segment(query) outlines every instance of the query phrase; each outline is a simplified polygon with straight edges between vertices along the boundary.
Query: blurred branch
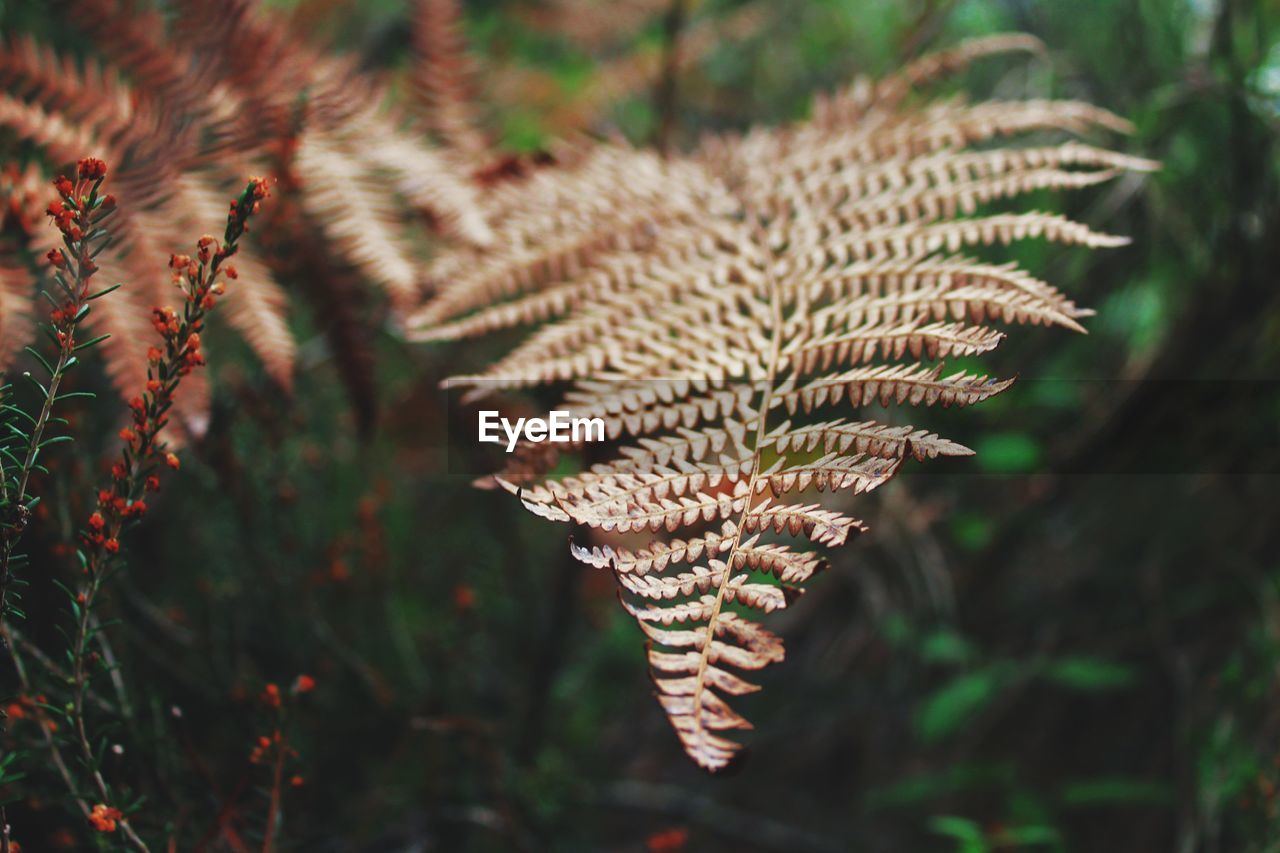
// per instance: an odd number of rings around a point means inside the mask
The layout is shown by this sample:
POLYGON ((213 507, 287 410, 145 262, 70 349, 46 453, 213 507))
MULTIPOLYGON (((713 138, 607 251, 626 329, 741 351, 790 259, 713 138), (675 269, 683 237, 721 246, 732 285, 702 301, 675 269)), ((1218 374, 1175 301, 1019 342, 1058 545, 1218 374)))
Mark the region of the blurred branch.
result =
POLYGON ((663 20, 664 38, 662 72, 655 91, 655 110, 659 118, 657 148, 664 157, 669 154, 676 121, 678 94, 678 77, 681 64, 681 34, 687 18, 687 0, 673 0, 663 20))

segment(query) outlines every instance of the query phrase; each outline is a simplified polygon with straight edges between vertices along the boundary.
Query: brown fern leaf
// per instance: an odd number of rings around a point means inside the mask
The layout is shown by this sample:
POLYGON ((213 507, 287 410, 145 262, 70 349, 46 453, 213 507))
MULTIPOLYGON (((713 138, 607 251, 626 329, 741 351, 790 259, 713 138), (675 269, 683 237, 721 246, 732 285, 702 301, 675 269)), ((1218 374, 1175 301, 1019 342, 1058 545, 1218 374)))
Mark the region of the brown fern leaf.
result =
POLYGON ((7 258, 0 258, 0 372, 4 371, 22 348, 32 342, 35 332, 32 314, 31 279, 28 271, 7 258))
POLYGON ((864 529, 860 521, 815 502, 812 492, 868 493, 897 475, 906 460, 968 455, 969 449, 925 430, 893 424, 878 409, 972 405, 1007 389, 1011 381, 946 370, 943 359, 988 353, 1005 337, 996 324, 1052 324, 1079 331, 1085 312, 1055 289, 1013 266, 972 259, 967 252, 1032 238, 1099 248, 1125 243, 1057 215, 987 211, 988 204, 1039 189, 1084 188, 1124 171, 1153 169, 1150 162, 1074 142, 1044 145, 1042 134, 1124 128, 1123 121, 1089 104, 1043 101, 980 104, 912 102, 913 87, 990 53, 1035 47, 1023 37, 999 37, 919 61, 883 83, 863 82, 825 101, 812 121, 709 142, 695 157, 662 162, 644 152, 604 148, 574 168, 533 180, 529 196, 495 224, 497 247, 491 254, 447 253, 432 264, 441 291, 415 316, 419 338, 456 338, 524 324, 543 324, 505 357, 475 375, 451 379, 475 395, 559 381, 572 384, 560 407, 572 417, 600 418, 608 436, 624 445, 612 459, 574 475, 537 482, 556 457, 528 437, 497 481, 539 516, 652 540, 637 550, 573 547, 576 557, 617 575, 625 607, 645 633, 657 696, 690 758, 709 771, 724 769, 742 750, 725 732, 752 727, 729 702, 759 688, 743 676, 783 659, 783 642, 746 614, 784 609, 822 560, 794 539, 834 548, 864 529), (1011 144, 1034 132, 1036 144, 1011 144))
POLYGON ((0 225, 1 230, 22 240, 28 239, 45 216, 45 204, 43 200, 48 184, 44 174, 36 163, 29 163, 22 167, 15 163, 10 163, 0 170, 0 225))
POLYGON ((412 90, 427 124, 440 140, 465 163, 476 163, 486 158, 489 145, 474 114, 474 98, 472 90, 476 80, 476 66, 466 50, 466 41, 462 28, 462 16, 458 0, 414 0, 412 20, 413 47, 416 57, 411 78, 412 90))
MULTIPOLYGON (((91 322, 114 337, 102 349, 109 371, 125 393, 137 385, 148 311, 172 298, 165 278, 155 274, 155 262, 192 233, 217 229, 225 213, 215 201, 224 182, 247 173, 292 170, 290 188, 302 203, 288 207, 310 228, 321 231, 322 260, 346 281, 354 268, 398 308, 418 303, 423 282, 417 250, 405 239, 413 211, 424 215, 436 230, 478 246, 492 239, 477 187, 466 170, 424 142, 388 104, 383 82, 357 70, 354 61, 334 59, 298 40, 283 19, 250 0, 175 0, 172 16, 141 0, 59 0, 69 22, 87 32, 98 55, 74 61, 27 37, 8 35, 0 50, 0 124, 43 150, 49 163, 70 162, 90 152, 116 164, 113 186, 123 212, 118 242, 103 259, 130 291, 95 310, 91 322)), ((299 266, 286 258, 266 259, 247 250, 236 261, 249 286, 237 289, 226 316, 282 387, 289 387, 297 347, 287 325, 287 297, 273 275, 299 266)), ((42 230, 42 214, 22 225, 30 233, 42 230)), ((283 254, 296 250, 296 242, 275 244, 283 254)), ((312 258, 307 268, 330 277, 312 258)))

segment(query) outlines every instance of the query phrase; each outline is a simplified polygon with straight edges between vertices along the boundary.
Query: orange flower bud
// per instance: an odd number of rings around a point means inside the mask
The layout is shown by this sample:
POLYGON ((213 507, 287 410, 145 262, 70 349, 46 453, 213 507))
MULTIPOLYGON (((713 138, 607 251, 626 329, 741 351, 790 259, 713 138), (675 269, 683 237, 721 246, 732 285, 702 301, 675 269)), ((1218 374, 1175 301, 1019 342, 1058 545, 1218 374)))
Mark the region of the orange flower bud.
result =
POLYGON ((88 817, 89 821, 98 832, 109 833, 116 831, 118 821, 123 818, 123 813, 118 809, 99 803, 94 806, 88 817))

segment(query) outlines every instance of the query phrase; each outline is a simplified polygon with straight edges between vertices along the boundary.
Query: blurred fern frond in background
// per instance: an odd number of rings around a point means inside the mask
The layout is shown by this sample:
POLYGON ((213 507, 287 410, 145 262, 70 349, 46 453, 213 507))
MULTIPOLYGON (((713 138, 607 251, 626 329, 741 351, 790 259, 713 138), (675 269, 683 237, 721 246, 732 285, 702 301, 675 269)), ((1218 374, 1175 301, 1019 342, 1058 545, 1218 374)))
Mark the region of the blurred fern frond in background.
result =
MULTIPOLYGON (((288 297, 277 279, 306 262, 309 291, 326 289, 349 268, 387 295, 393 306, 414 305, 421 289, 416 253, 406 234, 415 211, 446 235, 481 244, 490 239, 475 186, 415 125, 414 118, 390 104, 382 83, 347 62, 307 48, 280 19, 248 2, 178 1, 168 15, 126 0, 68 0, 58 3, 93 48, 83 59, 43 44, 28 35, 10 35, 0 50, 0 123, 29 145, 44 169, 29 166, 6 186, 11 228, 20 244, 42 243, 40 218, 29 211, 31 181, 91 150, 119 165, 115 186, 126 211, 119 240, 102 262, 107 277, 137 283, 93 318, 96 329, 112 335, 104 349, 111 377, 121 391, 137 386, 146 312, 170 299, 166 281, 152 273, 154 259, 194 228, 214 228, 224 214, 219 197, 250 168, 266 172, 294 190, 283 221, 270 225, 277 236, 316 231, 324 238, 317 243, 280 239, 265 252, 245 253, 239 261, 243 274, 257 283, 229 306, 227 322, 242 335, 281 387, 290 387, 296 348, 288 323, 288 297)), ((187 406, 202 413, 208 402, 193 394, 187 406)))

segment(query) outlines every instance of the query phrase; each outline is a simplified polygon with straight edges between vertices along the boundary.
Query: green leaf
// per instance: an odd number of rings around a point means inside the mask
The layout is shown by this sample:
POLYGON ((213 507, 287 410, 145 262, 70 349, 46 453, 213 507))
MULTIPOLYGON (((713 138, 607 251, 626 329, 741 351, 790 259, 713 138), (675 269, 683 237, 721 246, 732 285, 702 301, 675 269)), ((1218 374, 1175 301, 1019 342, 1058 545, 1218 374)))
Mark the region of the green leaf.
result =
POLYGON ((977 440, 974 446, 980 466, 989 472, 1003 474, 1033 472, 1038 465, 1041 455, 1039 446, 1028 434, 1008 432, 1006 433, 988 433, 977 440))
POLYGON ((962 663, 973 659, 975 652, 974 648, 966 639, 956 632, 950 629, 941 629, 927 635, 921 643, 920 653, 923 660, 934 663, 962 663))
POLYGON ((41 364, 51 376, 54 373, 54 369, 39 351, 33 347, 28 346, 23 349, 41 364))
POLYGON ((48 397, 48 391, 43 384, 28 372, 25 372, 21 375, 37 388, 42 398, 43 397, 48 397))
POLYGON ((953 679, 932 695, 918 711, 915 720, 915 727, 919 736, 926 741, 935 741, 955 732, 997 697, 1007 682, 1008 668, 1001 666, 994 666, 989 668, 965 674, 953 679))
POLYGON ((87 296, 86 301, 93 301, 117 290, 123 285, 118 283, 107 287, 102 290, 87 296))
POLYGON ((989 849, 985 840, 985 835, 981 827, 975 822, 966 818, 951 816, 934 816, 929 821, 929 828, 934 833, 955 839, 957 843, 955 850, 959 853, 986 853, 989 849))
POLYGON ((109 338, 111 335, 104 334, 78 345, 73 350, 77 352, 89 348, 109 338))
POLYGON ((1002 830, 995 835, 993 841, 1001 848, 1017 847, 1017 848, 1046 845, 1051 846, 1061 846, 1061 837, 1057 830, 1049 826, 1031 825, 1029 826, 1013 827, 1002 830))
POLYGON ((1135 681, 1134 672, 1131 667, 1097 658, 1083 657, 1070 657, 1053 661, 1046 666, 1043 672, 1045 678, 1061 686, 1078 691, 1101 691, 1112 690, 1130 686, 1135 681))
POLYGON ((1169 803, 1173 798, 1173 788, 1167 783, 1120 777, 1076 781, 1064 785, 1059 793, 1063 804, 1074 806, 1148 804, 1169 803))

